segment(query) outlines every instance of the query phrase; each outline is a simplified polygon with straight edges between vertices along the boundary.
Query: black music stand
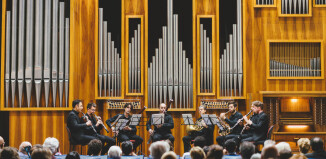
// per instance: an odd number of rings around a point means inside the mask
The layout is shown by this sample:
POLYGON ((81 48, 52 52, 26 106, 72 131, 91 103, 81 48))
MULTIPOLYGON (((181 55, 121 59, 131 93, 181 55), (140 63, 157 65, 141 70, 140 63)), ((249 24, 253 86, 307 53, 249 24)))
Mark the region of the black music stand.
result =
POLYGON ((190 114, 182 114, 183 122, 181 125, 194 125, 193 118, 192 120, 192 115, 190 114))

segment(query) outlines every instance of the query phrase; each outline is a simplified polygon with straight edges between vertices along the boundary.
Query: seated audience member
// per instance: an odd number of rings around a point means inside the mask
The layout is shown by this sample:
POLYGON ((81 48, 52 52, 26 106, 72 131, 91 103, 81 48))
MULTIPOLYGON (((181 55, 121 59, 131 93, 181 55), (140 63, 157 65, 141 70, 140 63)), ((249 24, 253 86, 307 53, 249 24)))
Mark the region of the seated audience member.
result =
POLYGON ((192 159, 205 159, 206 157, 205 153, 201 147, 197 146, 195 147, 193 147, 190 151, 190 155, 192 159))
POLYGON ((310 140, 307 138, 300 138, 297 142, 297 144, 299 148, 300 153, 305 154, 309 152, 310 146, 310 140))
POLYGON ((281 142, 275 145, 275 146, 277 149, 279 154, 279 158, 282 159, 290 159, 288 158, 292 157, 292 152, 289 144, 285 142, 281 142))
POLYGON ((87 155, 90 156, 99 156, 101 155, 102 147, 102 142, 98 139, 94 139, 90 141, 88 145, 87 155))
POLYGON ((174 151, 174 144, 168 139, 164 141, 168 143, 170 147, 170 151, 174 151))
POLYGON ((194 146, 198 146, 202 148, 206 145, 206 139, 202 136, 197 136, 194 140, 194 146))
POLYGON ((80 156, 78 152, 74 151, 70 152, 69 154, 67 154, 65 159, 80 159, 80 156))
POLYGON ((4 148, 5 143, 4 139, 0 136, 0 150, 4 148))
POLYGON ((52 159, 52 155, 53 155, 50 149, 46 148, 37 148, 39 149, 35 149, 31 155, 31 159, 52 159))
POLYGON ((25 141, 21 143, 19 147, 19 153, 18 151, 19 157, 24 158, 28 158, 31 154, 30 155, 30 150, 32 146, 33 145, 29 142, 25 141))
POLYGON ((271 146, 275 146, 276 142, 275 144, 275 141, 271 140, 266 140, 264 143, 264 147, 271 146))
POLYGON ((315 137, 310 140, 311 148, 313 152, 312 153, 308 153, 304 155, 308 158, 323 159, 325 159, 326 157, 326 153, 324 149, 323 150, 324 144, 322 139, 318 137, 315 137))
POLYGON ((256 153, 252 155, 250 159, 261 159, 261 154, 257 153, 256 153))
POLYGON ((278 151, 276 147, 274 146, 267 146, 269 147, 264 147, 261 153, 261 159, 277 159, 279 155, 278 156, 278 151))
POLYGON ((167 142, 163 141, 159 141, 152 143, 150 147, 149 146, 150 155, 151 155, 153 159, 160 159, 164 153, 169 151, 170 150, 170 146, 167 142))
POLYGON ((161 159, 177 159, 178 158, 175 152, 171 151, 167 151, 169 152, 165 152, 162 156, 161 159))
POLYGON ((122 156, 138 156, 132 151, 133 149, 133 143, 129 141, 126 141, 122 142, 121 146, 122 152, 122 156))
POLYGON ((34 145, 33 145, 30 151, 30 154, 32 154, 32 153, 35 149, 42 148, 44 147, 40 144, 36 144, 34 145))
POLYGON ((223 159, 241 159, 241 156, 236 154, 236 142, 232 139, 230 139, 226 141, 224 145, 225 147, 226 153, 227 154, 223 156, 223 159))
POLYGON ((60 153, 60 149, 59 142, 56 138, 52 137, 47 137, 49 138, 46 138, 43 144, 43 148, 48 148, 50 151, 51 149, 51 151, 53 155, 54 156, 63 155, 60 153))
POLYGON ((209 146, 204 146, 203 149, 205 153, 206 157, 208 153, 210 149, 210 147, 209 146))
POLYGON ((294 155, 289 159, 307 159, 307 157, 306 156, 302 154, 297 154, 299 155, 294 155))
POLYGON ((207 154, 207 159, 222 159, 223 155, 223 148, 221 146, 217 145, 211 145, 210 147, 209 145, 209 150, 207 154))
POLYGON ((20 159, 20 158, 16 149, 12 147, 4 147, 1 151, 0 155, 0 159, 20 159))
POLYGON ((109 150, 108 151, 108 157, 111 158, 116 159, 120 159, 122 154, 122 149, 121 151, 120 147, 116 146, 111 146, 109 150))
POLYGON ((240 154, 242 158, 243 159, 250 159, 251 157, 255 152, 255 145, 253 143, 249 142, 243 142, 240 146, 239 151, 240 149, 240 154))

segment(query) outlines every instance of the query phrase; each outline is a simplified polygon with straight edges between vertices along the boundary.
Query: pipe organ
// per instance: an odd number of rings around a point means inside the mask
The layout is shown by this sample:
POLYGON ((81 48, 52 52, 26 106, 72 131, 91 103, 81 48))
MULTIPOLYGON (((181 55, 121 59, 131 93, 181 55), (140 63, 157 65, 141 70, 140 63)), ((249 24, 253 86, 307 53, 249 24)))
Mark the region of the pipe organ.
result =
POLYGON ((148 73, 148 104, 149 108, 158 108, 160 103, 166 103, 168 99, 173 98, 174 100, 174 108, 178 108, 182 109, 187 108, 193 108, 192 97, 193 99, 193 77, 193 70, 190 64, 189 60, 186 56, 186 52, 183 46, 183 42, 179 40, 178 34, 179 26, 178 14, 173 14, 173 0, 167 0, 167 26, 162 26, 162 38, 159 38, 158 43, 158 48, 155 49, 155 54, 152 58, 152 62, 149 64, 148 73))
POLYGON ((99 97, 114 97, 121 96, 121 58, 117 48, 115 45, 115 41, 112 40, 112 33, 108 32, 108 23, 107 21, 103 21, 103 8, 99 8, 99 21, 98 19, 99 25, 99 41, 98 64, 98 93, 99 97))
MULTIPOLYGON (((213 92, 212 91, 212 37, 207 35, 207 31, 209 30, 204 29, 204 24, 200 24, 200 92, 209 93, 213 92)), ((208 31, 212 32, 211 27, 209 28, 210 30, 208 31)))
POLYGON ((232 25, 233 32, 234 33, 229 35, 229 40, 226 44, 226 49, 224 49, 220 56, 220 68, 219 66, 220 72, 220 95, 223 96, 242 96, 243 75, 242 54, 242 43, 241 38, 242 40, 241 13, 241 5, 242 1, 241 0, 237 0, 237 24, 232 25))
POLYGON ((256 0, 256 4, 259 5, 273 5, 274 4, 274 0, 256 0))
POLYGON ((20 107, 27 105, 27 107, 41 107, 46 106, 58 107, 68 106, 69 78, 69 18, 65 18, 65 10, 66 4, 57 0, 13 0, 11 8, 6 11, 6 50, 5 67, 5 103, 6 107, 16 107, 17 105, 20 107), (44 91, 44 101, 45 105, 42 105, 42 91, 44 91), (52 97, 50 101, 50 88, 52 88, 52 97), (32 99, 35 95, 36 99, 32 99), (57 88, 60 91, 57 93, 57 88), (18 86, 18 93, 16 92, 18 86), (59 103, 57 100, 59 97, 59 103))
POLYGON ((315 4, 318 5, 325 5, 326 4, 326 0, 315 0, 315 4))
POLYGON ((309 12, 309 0, 281 0, 281 13, 284 14, 308 14, 309 12))

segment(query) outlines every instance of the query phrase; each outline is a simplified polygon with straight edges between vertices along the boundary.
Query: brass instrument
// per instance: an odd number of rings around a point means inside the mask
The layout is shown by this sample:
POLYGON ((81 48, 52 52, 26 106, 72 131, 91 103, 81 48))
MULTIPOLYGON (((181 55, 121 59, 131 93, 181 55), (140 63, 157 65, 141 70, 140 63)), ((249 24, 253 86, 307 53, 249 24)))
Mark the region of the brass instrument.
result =
POLYGON ((201 131, 204 127, 205 126, 202 126, 203 119, 201 119, 197 121, 196 122, 194 125, 187 125, 186 130, 186 131, 188 134, 189 135, 190 135, 195 132, 201 131))
MULTIPOLYGON (((231 130, 230 126, 226 123, 225 124, 224 119, 221 119, 221 118, 217 116, 218 119, 220 123, 223 128, 222 131, 220 128, 219 133, 221 136, 225 136, 228 135, 231 131, 231 130)), ((227 114, 231 111, 230 110, 225 113, 226 114, 227 114)))

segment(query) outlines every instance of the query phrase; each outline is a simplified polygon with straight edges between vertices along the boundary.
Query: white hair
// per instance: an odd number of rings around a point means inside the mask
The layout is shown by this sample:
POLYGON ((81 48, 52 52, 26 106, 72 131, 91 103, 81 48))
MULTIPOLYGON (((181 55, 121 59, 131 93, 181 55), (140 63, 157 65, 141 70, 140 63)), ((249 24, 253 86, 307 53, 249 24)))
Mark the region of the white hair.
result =
POLYGON ((291 149, 289 144, 285 142, 281 142, 275 145, 275 146, 279 153, 284 150, 287 151, 291 152, 291 149))
POLYGON ((43 144, 43 147, 46 148, 50 149, 53 155, 54 154, 57 152, 57 151, 59 147, 59 142, 56 138, 52 137, 47 137, 49 138, 46 138, 43 144))
POLYGON ((152 143, 150 147, 149 146, 150 155, 154 158, 152 159, 161 158, 162 155, 166 152, 170 151, 170 146, 167 142, 163 141, 158 141, 153 143, 152 143))
POLYGON ((120 157, 122 155, 122 151, 120 147, 118 146, 111 146, 109 150, 108 151, 108 156, 109 158, 113 158, 120 157))
POLYGON ((256 153, 252 155, 250 159, 261 159, 261 154, 257 153, 256 153))
POLYGON ((264 147, 273 146, 275 145, 275 141, 271 140, 266 140, 264 143, 264 147))
POLYGON ((27 146, 32 146, 32 144, 30 142, 26 141, 25 141, 21 143, 19 147, 19 152, 25 152, 24 148, 27 146))

